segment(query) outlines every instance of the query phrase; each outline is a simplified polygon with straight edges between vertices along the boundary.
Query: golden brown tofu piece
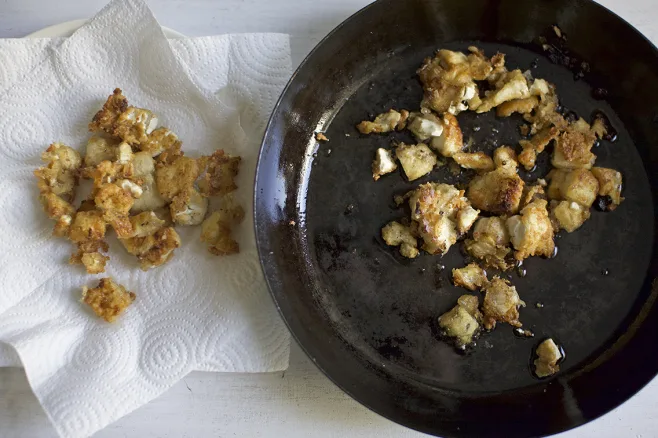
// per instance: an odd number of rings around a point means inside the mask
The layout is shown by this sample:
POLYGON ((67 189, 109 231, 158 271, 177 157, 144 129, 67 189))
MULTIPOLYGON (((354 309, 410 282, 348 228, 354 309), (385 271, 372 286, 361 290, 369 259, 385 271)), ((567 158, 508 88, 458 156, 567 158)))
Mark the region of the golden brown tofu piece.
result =
POLYGON ((79 169, 82 164, 82 159, 79 153, 73 149, 61 143, 52 143, 46 150, 41 157, 44 162, 49 163, 58 163, 63 170, 67 170, 74 171, 79 169))
POLYGON ((520 140, 519 144, 522 146, 523 150, 519 156, 519 162, 524 166, 526 170, 530 170, 535 166, 537 157, 541 153, 543 152, 550 142, 556 139, 559 134, 558 128, 551 126, 546 128, 545 128, 538 132, 529 140, 520 140))
POLYGON ((155 182, 155 161, 148 152, 139 152, 134 155, 132 163, 134 167, 134 177, 141 182, 140 186, 142 190, 141 196, 135 200, 131 212, 153 211, 165 206, 167 202, 162 198, 155 182))
POLYGON ((534 135, 541 131, 553 127, 557 127, 558 131, 566 129, 567 125, 566 121, 557 111, 559 104, 557 95, 554 86, 546 81, 541 79, 535 79, 530 87, 530 94, 539 97, 539 104, 532 113, 524 114, 524 119, 530 123, 529 133, 534 135))
POLYGON ((198 225, 202 223, 206 215, 208 207, 208 198, 204 197, 193 187, 189 187, 174 197, 170 207, 170 211, 173 222, 179 225, 198 225))
POLYGON ((90 306, 96 315, 108 322, 112 322, 116 320, 135 299, 136 297, 135 293, 126 290, 123 286, 116 283, 110 278, 104 278, 99 280, 98 286, 94 288, 89 288, 85 286, 82 289, 82 301, 90 306))
POLYGON ((433 137, 430 142, 431 147, 445 157, 450 157, 459 152, 464 148, 463 138, 463 134, 459 125, 456 117, 449 113, 443 114, 443 132, 437 137, 433 137))
POLYGON ((86 151, 84 159, 84 165, 88 167, 94 167, 105 161, 114 161, 117 157, 118 148, 119 142, 114 140, 96 136, 92 136, 88 141, 86 148, 86 151))
POLYGON ((416 227, 419 237, 423 239, 423 249, 431 254, 445 254, 456 241, 460 234, 466 233, 475 221, 479 212, 473 209, 468 200, 463 196, 464 192, 449 184, 427 183, 421 185, 409 195, 409 202, 411 213, 411 219, 416 222, 416 227))
POLYGON ((475 225, 473 233, 473 238, 478 241, 490 244, 499 247, 504 247, 510 244, 510 238, 505 221, 504 217, 491 216, 493 217, 485 217, 478 219, 475 225))
POLYGON ((551 338, 549 338, 541 343, 536 350, 537 357, 534 361, 535 371, 536 376, 540 378, 551 376, 559 371, 559 367, 558 363, 562 358, 562 354, 559 348, 551 338))
POLYGON ((221 196, 235 191, 237 187, 235 180, 239 172, 241 160, 241 156, 232 156, 219 149, 210 156, 199 159, 199 167, 201 174, 198 184, 199 190, 204 196, 221 196))
POLYGON ((431 172, 434 167, 437 163, 437 159, 434 153, 430 150, 428 146, 422 143, 414 145, 409 145, 402 143, 396 148, 396 156, 401 164, 405 174, 409 181, 413 181, 431 172))
POLYGON ((602 139, 608 132, 606 124, 602 118, 601 117, 597 117, 593 122, 591 128, 592 133, 594 133, 598 139, 602 139))
POLYGON ((458 165, 459 164, 462 168, 469 169, 473 169, 481 171, 490 171, 494 169, 494 162, 492 158, 482 152, 470 153, 463 152, 459 152, 452 155, 452 157, 458 165))
POLYGON ((201 240, 209 244, 208 251, 214 255, 221 256, 235 254, 239 253, 239 243, 232 238, 232 224, 224 220, 221 213, 216 211, 211 214, 202 224, 201 240))
POLYGON ((106 220, 119 216, 127 216, 134 202, 134 198, 131 192, 123 188, 116 184, 110 183, 101 185, 95 195, 94 200, 96 205, 105 215, 106 220))
POLYGON ((170 201, 181 192, 186 190, 193 185, 198 176, 200 170, 196 160, 184 156, 180 156, 169 165, 158 163, 155 174, 155 179, 158 191, 165 200, 170 201))
POLYGON ((619 172, 613 169, 598 167, 594 167, 590 170, 599 183, 598 195, 601 196, 609 197, 611 202, 606 203, 606 210, 611 211, 615 210, 624 199, 621 197, 622 185, 622 174, 619 172))
POLYGON ((132 232, 129 237, 144 237, 152 235, 162 228, 166 226, 166 222, 158 217, 153 211, 145 211, 133 216, 129 218, 131 224, 132 232))
POLYGON ((139 150, 150 155, 151 157, 155 157, 166 151, 174 152, 174 154, 179 153, 182 145, 182 143, 174 132, 165 127, 161 127, 156 129, 148 135, 147 139, 139 144, 139 150))
POLYGON ((114 127, 119 117, 128 107, 128 102, 121 89, 116 88, 111 96, 110 95, 100 111, 97 112, 89 125, 89 130, 93 132, 103 131, 114 136, 114 127))
POLYGON ((390 246, 400 246, 399 250, 401 255, 408 258, 414 258, 418 256, 419 252, 417 248, 417 236, 415 236, 410 227, 403 225, 395 220, 382 227, 381 233, 383 240, 390 246))
POLYGON ((75 213, 75 208, 68 202, 63 199, 59 196, 53 193, 42 193, 39 198, 40 201, 48 217, 56 221, 53 233, 54 236, 62 237, 68 235, 69 230, 75 213))
POLYGON ((482 218, 478 219, 474 226, 473 238, 465 240, 465 249, 471 256, 484 261, 487 266, 503 270, 509 269, 512 265, 506 261, 511 250, 509 246, 510 241, 505 219, 500 217, 494 216, 495 217, 482 218))
POLYGON ((85 178, 92 179, 94 186, 92 191, 93 195, 102 185, 115 182, 121 179, 132 179, 134 176, 134 167, 133 163, 123 163, 107 161, 103 161, 95 167, 91 167, 84 169, 83 174, 85 178))
MULTIPOLYGON (((494 68, 491 60, 486 59, 481 51, 473 47, 468 55, 460 52, 455 52, 448 50, 439 50, 434 58, 427 58, 419 70, 418 74, 424 89, 424 97, 420 107, 431 109, 439 114, 450 113, 455 115, 467 109, 473 109, 480 105, 476 80, 483 80, 487 78, 494 68)), ((498 58, 499 63, 502 58, 498 58)))
POLYGON ((529 97, 507 101, 499 105, 496 109, 496 115, 499 117, 508 117, 515 113, 526 114, 531 113, 539 104, 539 98, 535 96, 529 96, 529 97))
POLYGON ((487 275, 485 270, 475 263, 471 263, 465 267, 452 270, 453 281, 456 286, 460 286, 473 291, 481 288, 488 283, 487 275))
POLYGON ((382 176, 389 173, 393 172, 397 169, 397 165, 393 156, 393 152, 389 150, 381 148, 377 148, 375 159, 373 160, 372 167, 373 180, 376 181, 382 176))
POLYGON ((547 209, 547 201, 542 199, 536 199, 521 210, 520 215, 513 216, 507 219, 506 223, 509 233, 511 242, 516 250, 514 255, 517 260, 522 260, 531 256, 537 256, 552 257, 555 247, 553 238, 554 234, 553 227, 547 209))
POLYGON ((373 121, 363 121, 358 124, 356 128, 361 134, 382 133, 392 132, 391 131, 404 129, 406 125, 406 121, 409 115, 409 112, 405 110, 398 111, 391 109, 388 112, 377 115, 373 121))
POLYGON ((559 229, 563 229, 570 233, 579 228, 590 216, 590 210, 576 202, 570 201, 551 201, 550 206, 551 212, 551 216, 559 229))
POLYGON ((563 200, 576 202, 589 210, 599 192, 599 182, 593 173, 586 169, 575 169, 568 171, 559 169, 553 169, 546 178, 550 180, 548 188, 548 198, 555 200, 563 200))
POLYGON ((410 122, 408 123, 407 128, 415 137, 419 142, 423 142, 439 136, 443 133, 443 124, 442 120, 432 113, 425 114, 421 113, 412 113, 409 118, 410 122))
POLYGON ((96 210, 78 212, 75 216, 68 235, 69 239, 77 243, 88 241, 99 241, 104 239, 107 225, 103 217, 103 212, 96 210))
POLYGON ((523 191, 524 183, 513 168, 500 167, 490 172, 474 177, 469 184, 467 192, 467 197, 475 208, 495 214, 513 214, 517 212, 523 191))
POLYGON ((516 289, 509 282, 498 277, 494 277, 489 283, 484 286, 484 290, 485 296, 482 307, 483 319, 483 325, 488 330, 494 329, 497 323, 507 323, 515 327, 523 326, 519 320, 519 308, 526 305, 520 298, 516 289))
POLYGON ((222 199, 222 203, 221 207, 202 222, 201 241, 209 243, 208 251, 216 256, 229 255, 239 253, 239 243, 232 238, 232 227, 241 222, 244 218, 244 210, 231 196, 227 196, 222 199))
POLYGON ((496 168, 501 167, 516 169, 518 166, 517 156, 515 152, 511 147, 507 146, 502 146, 494 150, 493 157, 494 164, 496 168))
POLYGON ((520 209, 522 209, 537 199, 546 199, 546 195, 543 186, 539 184, 535 185, 525 185, 520 205, 520 209))
POLYGON ((101 240, 97 240, 93 241, 90 240, 86 241, 77 243, 78 254, 86 253, 99 252, 106 252, 109 250, 109 246, 106 241, 101 240))
POLYGON ((75 193, 75 188, 78 183, 77 175, 73 172, 64 170, 57 164, 49 164, 34 171, 40 193, 52 193, 67 201, 73 201, 75 193))
POLYGON ((98 252, 86 252, 78 251, 72 255, 69 260, 69 264, 83 264, 88 274, 97 274, 105 272, 105 267, 107 262, 110 258, 98 252))
POLYGON ((469 295, 464 295, 459 298, 456 306, 438 318, 439 327, 444 331, 446 336, 454 339, 456 348, 463 348, 473 342, 479 331, 480 326, 479 322, 481 315, 478 310, 479 302, 478 297, 469 295))
POLYGON ((506 102, 530 97, 530 93, 527 81, 522 72, 518 69, 505 73, 495 84, 495 89, 485 93, 485 97, 482 101, 481 105, 476 109, 476 113, 483 113, 506 102))
POLYGON ((82 160, 79 153, 73 149, 61 143, 52 143, 41 156, 46 165, 34 171, 34 175, 38 178, 38 187, 41 193, 52 193, 60 197, 65 201, 70 202, 74 199, 75 189, 78 183, 78 170, 81 168, 82 160))
POLYGON ((590 130, 590 126, 582 119, 579 120, 573 124, 556 139, 556 143, 551 161, 554 167, 567 170, 579 168, 591 169, 597 157, 591 151, 596 139, 596 135, 590 130))
POLYGON ((175 249, 181 245, 180 237, 173 227, 164 227, 159 229, 155 233, 142 237, 133 237, 120 240, 128 252, 137 256, 140 262, 140 268, 145 271, 155 267, 160 266, 168 261, 173 257, 175 249))
POLYGON ((112 134, 120 138, 125 142, 131 145, 140 145, 149 141, 149 136, 155 129, 158 123, 158 118, 151 111, 144 109, 130 106, 117 117, 114 125, 114 129, 112 134))

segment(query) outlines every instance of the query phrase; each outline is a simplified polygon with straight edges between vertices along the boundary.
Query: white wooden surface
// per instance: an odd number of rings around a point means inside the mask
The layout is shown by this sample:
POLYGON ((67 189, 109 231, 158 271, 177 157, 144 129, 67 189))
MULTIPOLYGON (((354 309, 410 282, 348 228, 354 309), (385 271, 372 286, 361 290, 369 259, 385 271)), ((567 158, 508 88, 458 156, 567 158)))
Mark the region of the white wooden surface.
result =
MULTIPOLYGON (((392 423, 369 411, 345 395, 314 368, 297 346, 292 347, 290 368, 286 373, 255 375, 193 373, 162 396, 98 433, 96 437, 128 437, 151 438, 182 437, 342 437, 418 437, 422 435, 392 423)), ((149 4, 162 24, 191 36, 236 32, 284 32, 292 35, 293 64, 297 65, 319 40, 344 19, 370 2, 365 0, 150 0, 149 4)), ((0 438, 54 437, 55 433, 31 391, 22 369, 0 369, 0 438)), ((46 26, 73 19, 91 17, 107 0, 0 0, 0 37, 20 37, 46 26)), ((600 419, 578 429, 562 434, 559 438, 641 438, 658 437, 658 381, 654 381, 626 404, 600 419)), ((603 4, 631 22, 653 41, 658 43, 658 2, 654 0, 600 0, 603 4)))

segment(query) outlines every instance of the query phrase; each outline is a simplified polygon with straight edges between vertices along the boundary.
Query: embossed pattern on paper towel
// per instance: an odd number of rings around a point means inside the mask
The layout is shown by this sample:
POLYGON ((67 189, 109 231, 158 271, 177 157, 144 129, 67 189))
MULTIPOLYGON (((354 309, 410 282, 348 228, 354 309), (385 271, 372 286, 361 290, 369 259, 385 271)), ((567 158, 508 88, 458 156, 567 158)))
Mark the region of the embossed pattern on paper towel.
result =
POLYGON ((23 40, 0 43, 0 59, 17 59, 0 67, 0 170, 4 177, 0 185, 0 339, 17 349, 34 391, 61 436, 85 437, 158 395, 191 370, 254 372, 284 370, 288 364, 289 336, 269 299, 258 261, 252 228, 251 197, 259 141, 271 109, 291 72, 287 35, 243 35, 172 40, 170 46, 147 7, 138 0, 116 0, 68 40, 23 40), (37 187, 31 174, 47 144, 57 139, 83 151, 89 119, 115 86, 121 87, 134 104, 155 110, 162 123, 181 135, 187 155, 197 156, 221 147, 244 157, 237 196, 247 211, 247 220, 236 230, 242 253, 233 257, 219 258, 209 255, 199 240, 199 228, 180 229, 183 244, 169 264, 148 272, 141 271, 116 241, 110 241, 110 262, 106 273, 137 293, 137 301, 119 321, 111 326, 96 318, 78 302, 81 286, 97 279, 66 263, 72 246, 63 240, 49 237, 53 224, 45 217, 37 200, 37 187))

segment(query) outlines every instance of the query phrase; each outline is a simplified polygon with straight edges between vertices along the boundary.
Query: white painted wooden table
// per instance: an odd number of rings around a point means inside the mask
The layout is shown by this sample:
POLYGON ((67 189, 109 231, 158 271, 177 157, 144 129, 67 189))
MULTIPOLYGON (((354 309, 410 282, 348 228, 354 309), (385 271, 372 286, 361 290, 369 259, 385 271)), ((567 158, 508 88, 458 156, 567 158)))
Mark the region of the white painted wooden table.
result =
MULTIPOLYGON (((133 437, 146 438, 187 437, 351 437, 418 437, 422 435, 392 423, 369 411, 342 393, 310 363, 298 347, 293 345, 289 370, 284 373, 255 375, 193 373, 162 396, 98 433, 96 437, 133 437)), ((235 32, 282 32, 291 34, 293 65, 297 65, 319 40, 343 20, 370 1, 362 0, 150 0, 149 4, 162 24, 190 36, 196 36, 235 32)), ((107 0, 0 0, 0 37, 20 37, 44 27, 73 19, 90 17, 105 4, 107 0)), ((0 369, 0 438, 54 437, 55 433, 31 391, 22 369, 0 369)), ((658 438, 658 381, 654 381, 627 403, 599 420, 559 436, 563 438, 601 437, 606 438, 658 438)), ((600 0, 603 4, 629 21, 656 43, 658 39, 658 2, 654 0, 600 0)))

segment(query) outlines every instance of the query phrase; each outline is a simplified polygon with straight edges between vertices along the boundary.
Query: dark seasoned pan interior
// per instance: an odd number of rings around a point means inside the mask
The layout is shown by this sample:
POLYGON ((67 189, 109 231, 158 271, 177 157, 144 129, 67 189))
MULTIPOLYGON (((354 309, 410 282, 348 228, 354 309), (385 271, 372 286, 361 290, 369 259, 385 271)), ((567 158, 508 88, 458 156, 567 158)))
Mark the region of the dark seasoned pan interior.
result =
MULTIPOLYGON (((471 41, 441 45, 442 49, 465 50, 472 44, 484 49, 487 54, 506 53, 509 68, 530 69, 535 77, 545 78, 556 85, 563 106, 588 120, 596 110, 605 112, 619 136, 615 142, 602 141, 595 151, 598 166, 620 169, 625 178, 625 200, 615 212, 605 213, 594 210, 591 219, 573 233, 560 232, 556 242, 559 254, 553 259, 529 258, 525 263, 525 277, 517 269, 508 276, 527 305, 521 311, 523 326, 535 332, 535 339, 515 337, 509 324, 479 338, 478 346, 464 356, 437 338, 433 320, 451 308, 465 290, 451 285, 451 269, 465 266, 465 257, 456 245, 443 257, 424 254, 413 261, 400 256, 396 248, 387 247, 379 235, 384 224, 408 215, 404 208, 396 208, 392 195, 405 193, 426 181, 454 183, 469 180, 472 174, 466 171, 455 177, 446 165, 409 184, 400 169, 374 183, 370 166, 377 147, 389 147, 391 141, 415 142, 408 131, 379 135, 359 135, 355 123, 393 107, 417 110, 423 92, 415 72, 424 57, 433 55, 434 47, 414 48, 390 59, 352 94, 327 125, 326 134, 331 141, 319 144, 308 159, 312 166, 306 204, 306 230, 314 266, 325 286, 321 303, 331 309, 326 313, 337 331, 372 361, 397 365, 432 385, 468 391, 503 391, 537 383, 528 369, 529 355, 539 340, 549 337, 559 340, 568 354, 561 367, 566 373, 600 348, 614 333, 628 315, 640 291, 647 270, 653 239, 653 214, 651 192, 641 158, 620 118, 606 102, 593 98, 591 87, 583 80, 574 81, 574 73, 529 50, 506 45, 471 41)), ((491 156, 494 148, 503 145, 518 146, 521 117, 496 118, 494 112, 479 114, 467 112, 458 115, 465 139, 473 138, 472 151, 483 151, 491 156)), ((520 172, 527 182, 547 176, 550 150, 543 153, 535 172, 520 172)))

